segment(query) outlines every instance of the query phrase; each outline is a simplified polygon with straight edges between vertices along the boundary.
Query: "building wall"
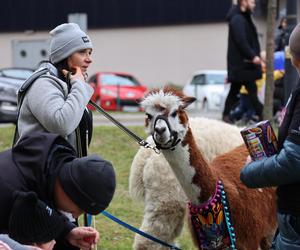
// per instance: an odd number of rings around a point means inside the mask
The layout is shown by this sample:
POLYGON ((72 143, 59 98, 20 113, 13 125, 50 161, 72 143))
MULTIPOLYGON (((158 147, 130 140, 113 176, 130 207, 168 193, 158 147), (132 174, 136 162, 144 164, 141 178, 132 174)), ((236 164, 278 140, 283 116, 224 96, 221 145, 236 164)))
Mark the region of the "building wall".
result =
POLYGON ((129 27, 137 27, 187 24, 215 22, 223 22, 227 12, 231 5, 231 0, 135 0, 74 0, 70 1, 52 0, 43 0, 41 5, 41 0, 28 0, 24 1, 18 0, 5 0, 1 2, 0 28, 0 32, 14 31, 33 30, 44 31, 56 26, 61 23, 66 22, 70 13, 86 13, 88 17, 88 27, 95 29, 129 27))
MULTIPOLYGON (((131 73, 137 76, 138 79, 149 86, 160 86, 168 82, 183 85, 191 74, 195 71, 201 69, 226 69, 227 27, 226 23, 218 23, 216 24, 203 24, 172 26, 149 27, 137 28, 124 28, 88 30, 90 36, 94 46, 93 57, 93 63, 88 71, 90 75, 97 71, 122 71, 131 73)), ((34 33, 0 33, 0 51, 1 57, 0 64, 0 68, 13 66, 12 63, 11 44, 14 39, 20 40, 29 39, 35 40, 48 38, 48 32, 38 32, 34 33)))
MULTIPOLYGON (((193 72, 200 69, 226 69, 227 37, 228 30, 227 23, 223 22, 217 23, 209 23, 178 25, 146 27, 138 27, 95 29, 87 30, 94 44, 93 61, 94 61, 89 70, 90 75, 98 71, 122 71, 131 73, 137 76, 141 81, 149 86, 161 86, 169 82, 183 86, 186 81, 193 72)), ((0 51, 1 57, 0 64, 0 68, 13 66, 12 60, 11 45, 13 40, 22 40, 27 39, 31 40, 48 39, 48 32, 20 32, 14 33, 10 32, 8 33, 0 33, 0 51)), ((266 40, 265 38, 266 30, 264 17, 258 15, 255 19, 259 35, 259 39, 262 49, 265 49, 266 40)), ((280 1, 280 14, 284 13, 286 1, 280 1)))

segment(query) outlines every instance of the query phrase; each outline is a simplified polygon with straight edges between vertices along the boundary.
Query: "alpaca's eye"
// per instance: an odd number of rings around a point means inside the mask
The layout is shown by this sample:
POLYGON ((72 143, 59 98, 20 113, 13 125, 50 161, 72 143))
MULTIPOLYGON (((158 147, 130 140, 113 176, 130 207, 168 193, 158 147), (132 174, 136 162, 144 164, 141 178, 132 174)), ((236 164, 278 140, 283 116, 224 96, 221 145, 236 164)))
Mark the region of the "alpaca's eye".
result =
POLYGON ((147 113, 146 113, 147 119, 151 120, 153 116, 151 114, 147 113))
POLYGON ((176 117, 177 113, 177 111, 175 111, 171 113, 171 115, 174 119, 176 117))

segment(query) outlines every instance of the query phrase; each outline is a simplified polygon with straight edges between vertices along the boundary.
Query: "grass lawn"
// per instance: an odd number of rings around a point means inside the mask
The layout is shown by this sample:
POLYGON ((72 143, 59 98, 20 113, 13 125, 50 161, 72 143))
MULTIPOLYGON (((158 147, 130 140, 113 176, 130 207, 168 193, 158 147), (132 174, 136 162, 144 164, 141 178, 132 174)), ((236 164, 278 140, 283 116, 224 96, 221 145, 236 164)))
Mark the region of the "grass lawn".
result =
MULTIPOLYGON (((140 146, 117 127, 105 126, 95 127, 93 138, 90 149, 90 154, 95 153, 112 162, 113 166, 115 167, 117 178, 117 189, 115 195, 111 204, 107 211, 122 220, 133 226, 139 228, 143 215, 143 204, 132 201, 129 195, 128 188, 128 182, 131 163, 133 158, 139 147, 140 146)), ((134 233, 107 218, 100 214, 97 216, 95 221, 96 227, 100 233, 100 240, 98 245, 98 249, 105 250, 128 250, 132 248, 134 233)), ((0 150, 2 151, 11 147, 12 137, 13 139, 14 126, 8 127, 0 127, 0 150)), ((182 235, 178 241, 181 248, 186 250, 191 249, 195 249, 186 228, 185 227, 182 235)), ((144 127, 128 127, 142 138, 145 138, 144 127)))

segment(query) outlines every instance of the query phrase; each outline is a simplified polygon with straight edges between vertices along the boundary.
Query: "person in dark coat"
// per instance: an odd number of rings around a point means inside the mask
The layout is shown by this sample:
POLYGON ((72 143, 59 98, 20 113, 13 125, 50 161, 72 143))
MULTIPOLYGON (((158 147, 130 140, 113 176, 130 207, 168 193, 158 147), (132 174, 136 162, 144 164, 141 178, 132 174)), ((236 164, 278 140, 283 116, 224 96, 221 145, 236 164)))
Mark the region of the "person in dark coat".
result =
MULTIPOLYGON (((300 163, 300 85, 298 84, 297 88, 293 90, 286 106, 286 111, 281 125, 279 129, 278 140, 279 153, 271 157, 249 163, 242 169, 240 177, 242 182, 248 187, 253 188, 257 188, 277 186, 277 210, 278 230, 273 242, 272 249, 281 250, 293 250, 300 249, 300 163)), ((289 43, 290 51, 292 58, 292 63, 300 74, 300 24, 298 24, 293 31, 290 37, 289 43)))
POLYGON ((238 94, 242 85, 245 86, 249 94, 250 99, 256 113, 261 120, 262 116, 263 106, 259 101, 257 94, 257 87, 255 83, 256 80, 262 78, 261 60, 259 56, 260 54, 260 47, 256 28, 252 20, 251 15, 255 7, 255 0, 239 0, 237 5, 233 5, 226 16, 229 23, 228 48, 227 53, 227 60, 228 80, 231 84, 230 90, 225 102, 225 106, 223 112, 223 120, 226 122, 230 122, 229 114, 238 101, 238 94))
POLYGON ((284 15, 280 20, 278 27, 275 33, 275 51, 284 51, 285 47, 286 46, 288 41, 289 33, 287 29, 287 19, 284 15))
POLYGON ((112 165, 108 162, 95 155, 77 158, 75 149, 63 138, 59 135, 46 132, 36 132, 25 135, 13 148, 0 153, 0 194, 0 234, 8 233, 9 225, 9 218, 12 210, 14 199, 13 195, 15 191, 29 192, 32 191, 36 193, 39 199, 59 212, 64 223, 64 227, 56 241, 59 242, 68 242, 68 244, 85 250, 90 249, 92 245, 96 243, 99 237, 99 233, 95 229, 88 227, 78 227, 71 222, 65 215, 60 212, 68 212, 76 219, 84 212, 95 215, 106 209, 113 197, 115 189, 115 174, 112 165), (86 241, 87 237, 92 237, 94 241, 86 241))

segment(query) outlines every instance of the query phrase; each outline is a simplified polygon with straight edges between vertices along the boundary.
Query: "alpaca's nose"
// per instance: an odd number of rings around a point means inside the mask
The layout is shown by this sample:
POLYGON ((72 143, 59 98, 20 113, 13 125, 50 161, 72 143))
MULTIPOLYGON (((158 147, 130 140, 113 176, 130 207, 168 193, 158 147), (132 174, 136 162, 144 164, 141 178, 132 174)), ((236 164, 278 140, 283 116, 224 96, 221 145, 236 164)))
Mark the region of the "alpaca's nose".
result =
POLYGON ((166 127, 155 127, 155 132, 160 135, 161 135, 166 131, 166 127))

